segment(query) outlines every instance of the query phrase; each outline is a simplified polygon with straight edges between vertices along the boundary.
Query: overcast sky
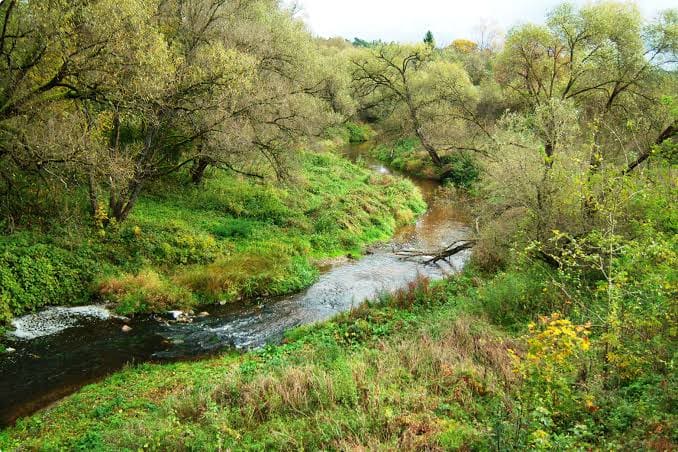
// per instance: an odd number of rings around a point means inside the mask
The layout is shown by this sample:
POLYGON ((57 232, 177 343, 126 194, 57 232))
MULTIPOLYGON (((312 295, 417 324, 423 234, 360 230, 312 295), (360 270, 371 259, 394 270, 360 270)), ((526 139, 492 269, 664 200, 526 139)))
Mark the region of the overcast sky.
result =
MULTIPOLYGON (((467 38, 474 39, 474 27, 483 20, 492 20, 505 30, 518 23, 529 22, 542 22, 547 11, 563 1, 559 0, 296 0, 303 10, 301 14, 314 34, 324 37, 341 36, 350 39, 357 37, 368 40, 379 39, 390 41, 412 42, 421 40, 428 29, 432 30, 439 44, 446 44, 457 38, 467 38)), ((645 16, 652 19, 660 10, 678 6, 678 0, 641 0, 636 2, 645 16)), ((584 4, 586 0, 574 0, 573 3, 584 4)))

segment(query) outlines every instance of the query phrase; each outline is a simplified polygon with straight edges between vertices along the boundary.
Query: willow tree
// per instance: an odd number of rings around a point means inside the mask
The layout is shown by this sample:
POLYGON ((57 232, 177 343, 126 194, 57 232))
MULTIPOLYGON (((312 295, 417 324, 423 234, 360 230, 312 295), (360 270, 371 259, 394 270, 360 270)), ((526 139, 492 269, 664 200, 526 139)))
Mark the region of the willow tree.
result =
POLYGON ((414 46, 392 44, 359 53, 351 60, 354 66, 353 75, 355 93, 362 101, 363 108, 380 107, 384 117, 396 123, 408 134, 415 134, 435 165, 442 166, 441 150, 478 149, 471 146, 460 145, 460 136, 469 133, 466 129, 469 125, 478 126, 479 122, 475 112, 476 92, 466 72, 456 63, 437 60, 433 49, 425 44, 414 46))
MULTIPOLYGON (((83 172, 91 174, 93 169, 111 163, 107 158, 100 158, 89 107, 94 104, 104 104, 132 93, 149 98, 154 96, 164 88, 163 69, 168 63, 168 53, 162 38, 152 25, 155 3, 133 0, 113 1, 109 0, 64 2, 55 0, 37 1, 8 0, 0 4, 1 29, 0 35, 0 172, 8 202, 4 206, 11 210, 11 199, 44 187, 47 193, 53 192, 54 182, 67 187, 79 184, 83 172)), ((16 206, 19 211, 24 207, 20 203, 16 206)))
POLYGON ((279 177, 284 176, 287 157, 292 149, 308 136, 318 134, 324 125, 332 119, 332 110, 341 108, 333 82, 336 78, 330 68, 323 64, 316 45, 302 23, 294 18, 291 11, 279 8, 277 2, 268 0, 253 0, 234 3, 214 0, 192 0, 178 5, 211 3, 216 13, 210 15, 210 27, 198 27, 200 31, 210 28, 219 45, 242 53, 247 63, 247 84, 238 89, 221 90, 221 99, 216 103, 220 108, 204 116, 212 118, 213 127, 197 141, 191 172, 194 183, 199 183, 208 167, 224 168, 256 177, 272 172, 279 177))
MULTIPOLYGON (((494 132, 495 143, 491 161, 485 161, 484 188, 490 201, 483 212, 500 219, 495 231, 520 230, 528 240, 538 240, 545 248, 557 246, 550 240, 553 230, 566 231, 573 236, 584 235, 608 221, 597 208, 613 196, 610 190, 616 180, 647 159, 651 148, 675 135, 675 116, 661 100, 663 95, 675 92, 676 83, 675 62, 676 39, 678 30, 675 11, 663 13, 656 22, 644 23, 636 8, 628 3, 603 2, 591 4, 578 9, 568 5, 559 6, 551 13, 545 26, 529 24, 512 29, 495 67, 495 75, 510 102, 512 111, 504 117, 494 132)), ((508 241, 517 236, 509 231, 508 241)))
MULTIPOLYGON (((578 10, 569 4, 564 4, 552 11, 545 26, 528 24, 513 29, 509 34, 503 51, 499 56, 496 73, 499 81, 515 98, 516 104, 529 111, 556 101, 572 101, 579 110, 581 123, 595 136, 590 160, 592 167, 597 167, 606 156, 623 162, 632 142, 643 141, 646 149, 673 123, 666 113, 657 107, 663 91, 675 83, 675 54, 678 42, 677 15, 675 11, 664 12, 656 22, 645 25, 637 8, 629 3, 604 2, 587 5, 578 10)), ((558 152, 559 143, 546 137, 543 143, 547 166, 558 152)))
MULTIPOLYGON (((167 175, 193 162, 200 155, 201 147, 231 114, 232 99, 246 94, 251 88, 253 63, 246 53, 226 45, 223 39, 223 22, 237 6, 218 0, 193 0, 184 2, 163 2, 157 5, 153 19, 166 44, 172 62, 163 68, 167 81, 152 97, 142 92, 125 93, 110 102, 111 106, 103 109, 102 114, 110 116, 108 152, 129 169, 124 172, 103 175, 95 189, 104 186, 108 192, 108 216, 120 221, 126 219, 147 183, 167 175)), ((98 193, 92 193, 92 199, 98 199, 98 193)), ((98 211, 104 206, 96 205, 98 211)))
POLYGON ((210 166, 261 178, 270 172, 282 178, 286 165, 286 156, 303 137, 316 133, 331 113, 324 96, 327 87, 319 73, 319 65, 311 37, 299 22, 273 0, 247 0, 239 2, 226 2, 220 0, 163 1, 156 10, 155 19, 169 50, 173 64, 167 67, 169 81, 159 93, 150 97, 132 93, 118 99, 104 114, 111 114, 109 153, 126 163, 127 171, 104 176, 94 188, 105 186, 109 194, 107 215, 121 221, 128 216, 147 183, 163 177, 184 167, 189 167, 193 181, 199 183, 210 166))

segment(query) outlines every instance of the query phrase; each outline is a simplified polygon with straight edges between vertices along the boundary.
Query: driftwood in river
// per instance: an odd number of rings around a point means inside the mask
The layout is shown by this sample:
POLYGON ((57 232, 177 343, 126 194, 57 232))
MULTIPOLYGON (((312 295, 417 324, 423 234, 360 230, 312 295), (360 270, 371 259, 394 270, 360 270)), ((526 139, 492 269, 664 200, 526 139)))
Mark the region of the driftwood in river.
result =
POLYGON ((471 249, 478 241, 469 239, 470 240, 459 240, 437 251, 425 251, 410 249, 399 250, 396 254, 404 259, 408 259, 418 257, 429 257, 422 263, 427 264, 433 264, 453 256, 465 250, 471 249))

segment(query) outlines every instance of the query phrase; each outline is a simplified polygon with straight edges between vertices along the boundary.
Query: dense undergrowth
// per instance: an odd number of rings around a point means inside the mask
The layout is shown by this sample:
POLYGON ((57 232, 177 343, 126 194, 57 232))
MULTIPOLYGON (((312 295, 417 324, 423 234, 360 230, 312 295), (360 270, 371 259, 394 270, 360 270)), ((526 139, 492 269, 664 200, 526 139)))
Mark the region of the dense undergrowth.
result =
POLYGON ((480 173, 478 165, 472 155, 455 152, 441 152, 440 157, 443 164, 439 167, 434 165, 426 151, 422 149, 419 142, 416 138, 400 139, 392 144, 383 144, 374 148, 373 153, 376 158, 393 168, 411 175, 424 178, 439 179, 444 182, 450 183, 458 187, 468 189, 478 180, 480 173))
POLYGON ((72 221, 53 225, 45 231, 35 228, 0 236, 0 321, 49 304, 72 305, 88 303, 97 298, 114 302, 121 313, 149 312, 173 308, 189 308, 199 303, 283 294, 298 290, 312 283, 317 275, 314 260, 348 254, 359 256, 364 245, 390 237, 398 226, 412 221, 426 208, 420 196, 408 181, 387 176, 375 175, 329 153, 300 155, 300 169, 293 182, 285 185, 260 183, 224 173, 216 173, 199 186, 177 180, 180 190, 166 190, 163 184, 158 184, 142 197, 129 219, 121 225, 99 229, 72 221))

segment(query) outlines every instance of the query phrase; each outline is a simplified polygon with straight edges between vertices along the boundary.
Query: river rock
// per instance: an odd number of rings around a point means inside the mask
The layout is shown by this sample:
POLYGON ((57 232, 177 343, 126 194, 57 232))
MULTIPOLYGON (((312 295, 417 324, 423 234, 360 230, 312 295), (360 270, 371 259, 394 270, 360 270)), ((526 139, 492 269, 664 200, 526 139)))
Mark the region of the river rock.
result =
POLYGON ((178 321, 187 316, 183 311, 179 310, 173 310, 167 312, 167 317, 169 320, 178 321))
POLYGON ((208 312, 204 311, 202 312, 201 312, 196 316, 199 317, 208 317, 210 314, 208 312))
POLYGON ((7 347, 5 350, 6 353, 12 353, 16 352, 16 349, 11 347, 7 347))
POLYGON ((123 327, 121 329, 122 332, 127 333, 131 331, 132 329, 131 327, 127 325, 123 325, 123 327))
POLYGON ((168 311, 164 314, 165 320, 166 318, 169 322, 184 323, 191 323, 193 320, 190 312, 186 312, 179 310, 174 310, 168 311))

